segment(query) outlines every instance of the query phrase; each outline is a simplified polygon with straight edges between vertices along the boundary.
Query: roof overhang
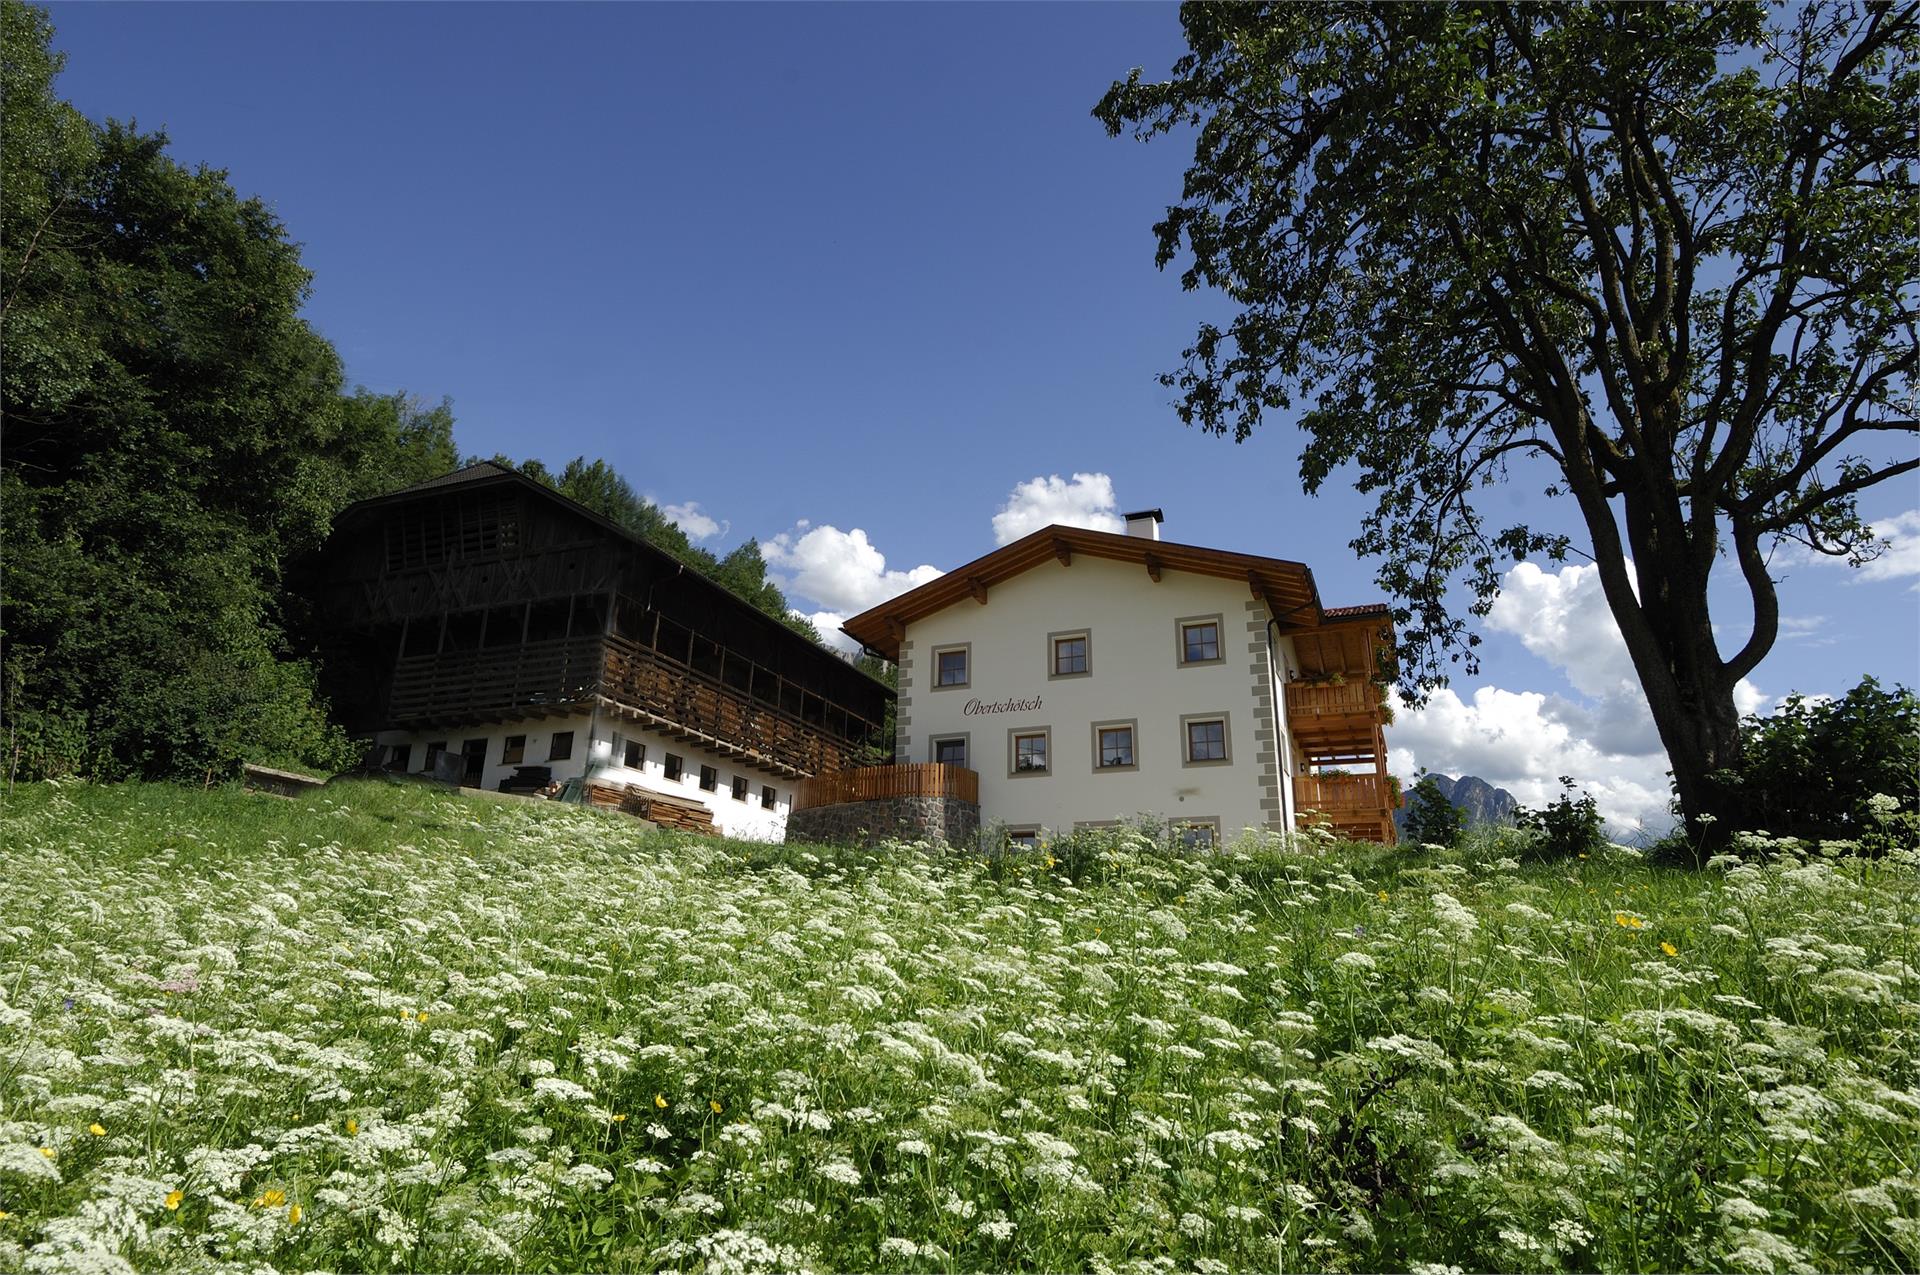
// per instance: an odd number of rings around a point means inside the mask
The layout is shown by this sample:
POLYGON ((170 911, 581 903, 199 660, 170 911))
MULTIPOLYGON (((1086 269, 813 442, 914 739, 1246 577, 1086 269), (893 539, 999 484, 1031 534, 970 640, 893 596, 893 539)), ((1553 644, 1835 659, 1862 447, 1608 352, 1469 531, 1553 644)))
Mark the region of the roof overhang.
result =
MULTIPOLYGON (((1056 525, 1044 528, 846 621, 842 630, 870 650, 896 663, 907 625, 964 601, 985 602, 995 585, 1053 561, 1070 567, 1075 556, 1138 564, 1149 578, 1157 579, 1161 571, 1170 570, 1239 581, 1288 628, 1319 628, 1325 619, 1312 571, 1302 563, 1124 535, 1056 525)), ((1383 607, 1373 625, 1387 621, 1383 607)))

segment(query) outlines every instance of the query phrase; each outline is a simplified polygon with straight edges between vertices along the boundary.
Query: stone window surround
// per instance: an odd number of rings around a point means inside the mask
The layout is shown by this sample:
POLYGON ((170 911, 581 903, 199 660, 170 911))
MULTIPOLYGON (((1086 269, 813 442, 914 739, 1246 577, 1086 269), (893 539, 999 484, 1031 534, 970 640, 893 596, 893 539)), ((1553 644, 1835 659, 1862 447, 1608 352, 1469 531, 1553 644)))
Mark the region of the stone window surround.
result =
POLYGON ((1180 716, 1180 744, 1183 767, 1209 767, 1230 766, 1232 762, 1232 736, 1230 714, 1224 711, 1189 714, 1180 716), (1221 758, 1195 759, 1191 756, 1192 746, 1191 726, 1196 723, 1220 722, 1222 729, 1222 745, 1224 754, 1221 758))
POLYGON ((1209 615, 1197 615, 1177 618, 1175 622, 1176 652, 1176 666, 1182 668, 1207 667, 1225 663, 1225 629, 1221 612, 1209 615), (1208 624, 1214 625, 1217 656, 1211 659, 1191 660, 1186 659, 1187 650, 1186 630, 1191 627, 1208 624))
POLYGON ((1079 628, 1052 632, 1047 635, 1046 657, 1047 680, 1059 680, 1091 677, 1092 669, 1090 628, 1079 628), (1057 645, 1061 640, 1080 639, 1084 644, 1084 660, 1086 667, 1078 672, 1058 672, 1058 654, 1057 645))
POLYGON ((1091 772, 1096 775, 1136 773, 1140 766, 1140 741, 1137 718, 1091 722, 1091 772), (1101 765, 1101 731, 1128 729, 1133 762, 1125 765, 1101 765))
POLYGON ((975 759, 971 745, 971 732, 959 732, 929 736, 928 743, 928 762, 939 763, 939 745, 944 742, 961 741, 966 759, 961 765, 971 768, 975 759))
POLYGON ((1007 728, 1007 769, 1009 779, 1021 779, 1045 777, 1053 773, 1053 754, 1050 725, 1028 726, 1007 728), (1017 769, 1017 739, 1036 737, 1043 738, 1047 764, 1045 768, 1023 770, 1017 769))
POLYGON ((967 690, 971 688, 971 642, 945 644, 932 647, 929 652, 930 690, 935 691, 967 690), (966 676, 963 681, 941 684, 940 679, 941 655, 958 651, 963 655, 966 676))

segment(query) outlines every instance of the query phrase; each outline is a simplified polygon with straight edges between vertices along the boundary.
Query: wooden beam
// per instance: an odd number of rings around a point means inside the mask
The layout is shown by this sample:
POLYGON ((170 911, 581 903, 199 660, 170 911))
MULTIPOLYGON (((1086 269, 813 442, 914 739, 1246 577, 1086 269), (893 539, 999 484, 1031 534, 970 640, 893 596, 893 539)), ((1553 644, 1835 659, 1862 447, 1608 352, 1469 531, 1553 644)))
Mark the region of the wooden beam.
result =
POLYGON ((977 577, 969 576, 967 580, 969 591, 977 602, 984 606, 988 601, 988 586, 977 577))
POLYGON ((1072 555, 1070 545, 1063 539, 1055 538, 1052 543, 1054 554, 1063 566, 1070 566, 1072 555))
POLYGON ((888 631, 895 641, 904 640, 906 628, 905 624, 896 617, 887 616, 888 631))
POLYGON ((1144 559, 1149 578, 1157 584, 1162 579, 1162 564, 1158 558, 1148 553, 1144 559))

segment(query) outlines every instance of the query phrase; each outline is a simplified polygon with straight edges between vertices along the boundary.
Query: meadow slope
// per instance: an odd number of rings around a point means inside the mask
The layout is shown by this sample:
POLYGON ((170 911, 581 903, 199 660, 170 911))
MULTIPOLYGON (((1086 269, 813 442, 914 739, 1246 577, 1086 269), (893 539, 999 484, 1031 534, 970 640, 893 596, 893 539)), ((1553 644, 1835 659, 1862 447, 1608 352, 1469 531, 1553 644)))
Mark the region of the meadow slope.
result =
POLYGON ((1915 859, 1722 861, 1701 872, 1653 870, 1628 851, 1538 865, 1495 839, 1452 855, 1348 846, 1179 858, 1127 832, 1007 859, 769 847, 663 835, 613 815, 352 783, 299 802, 161 787, 20 787, 0 828, 0 1270, 653 1270, 1316 1269, 1911 1270, 1920 1265, 1920 990, 1915 859))

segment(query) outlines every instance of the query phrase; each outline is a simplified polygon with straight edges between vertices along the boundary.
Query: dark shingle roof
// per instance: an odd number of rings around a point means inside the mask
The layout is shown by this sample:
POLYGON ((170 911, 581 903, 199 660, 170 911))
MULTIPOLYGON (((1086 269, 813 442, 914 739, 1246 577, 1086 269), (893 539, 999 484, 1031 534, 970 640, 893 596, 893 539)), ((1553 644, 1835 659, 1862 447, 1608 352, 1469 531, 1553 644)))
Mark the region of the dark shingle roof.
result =
POLYGON ((1326 620, 1359 618, 1378 615, 1384 617, 1389 616, 1389 608, 1384 602, 1342 607, 1325 607, 1322 614, 1326 620))

